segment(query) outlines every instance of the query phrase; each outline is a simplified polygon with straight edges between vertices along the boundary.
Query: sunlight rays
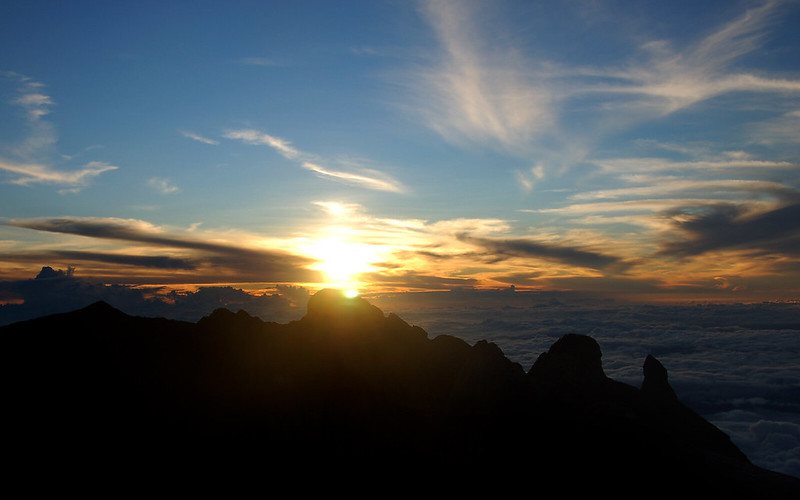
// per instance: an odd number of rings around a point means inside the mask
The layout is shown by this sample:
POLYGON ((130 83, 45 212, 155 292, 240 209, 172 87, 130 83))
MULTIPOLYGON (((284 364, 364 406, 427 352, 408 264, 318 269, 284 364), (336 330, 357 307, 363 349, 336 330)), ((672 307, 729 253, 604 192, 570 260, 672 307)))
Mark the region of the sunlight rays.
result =
POLYGON ((361 281, 362 275, 378 270, 374 264, 382 260, 386 250, 380 246, 357 242, 351 237, 352 230, 348 228, 329 228, 320 237, 308 240, 301 247, 302 253, 316 260, 309 268, 323 272, 325 278, 324 287, 342 289, 347 297, 354 297, 368 284, 361 281))

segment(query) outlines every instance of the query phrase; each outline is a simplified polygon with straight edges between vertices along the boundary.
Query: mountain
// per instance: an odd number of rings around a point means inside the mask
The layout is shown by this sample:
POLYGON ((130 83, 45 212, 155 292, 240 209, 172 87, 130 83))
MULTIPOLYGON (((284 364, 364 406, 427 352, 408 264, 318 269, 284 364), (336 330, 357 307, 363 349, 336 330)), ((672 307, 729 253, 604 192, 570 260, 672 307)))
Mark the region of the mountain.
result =
POLYGON ((429 337, 425 331, 358 298, 347 298, 336 291, 324 290, 311 297, 305 318, 286 324, 268 323, 245 313, 219 309, 196 323, 129 316, 102 302, 74 311, 0 327, 5 454, 24 461, 45 453, 63 457, 65 464, 74 450, 117 463, 170 460, 224 463, 240 460, 338 468, 380 468, 385 472, 415 470, 420 476, 435 471, 477 472, 483 478, 518 477, 549 484, 561 484, 565 491, 594 493, 608 489, 618 496, 639 498, 645 492, 767 498, 799 498, 800 481, 753 466, 724 433, 682 404, 670 386, 666 368, 651 355, 643 362, 644 381, 640 389, 612 380, 603 373, 600 346, 590 336, 567 334, 540 355, 528 372, 506 358, 496 345, 484 340, 472 345, 452 336, 429 337))

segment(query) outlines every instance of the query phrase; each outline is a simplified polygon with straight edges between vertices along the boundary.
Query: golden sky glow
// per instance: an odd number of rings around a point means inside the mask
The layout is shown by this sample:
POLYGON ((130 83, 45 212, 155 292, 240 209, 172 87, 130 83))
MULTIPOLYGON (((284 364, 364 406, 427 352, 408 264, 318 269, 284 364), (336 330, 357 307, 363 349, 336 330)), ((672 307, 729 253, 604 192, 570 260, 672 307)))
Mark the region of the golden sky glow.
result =
MULTIPOLYGON (((199 227, 180 228, 153 225, 140 220, 80 218, 29 221, 9 226, 9 231, 39 235, 39 243, 27 246, 28 251, 42 256, 40 262, 65 268, 79 258, 78 275, 93 276, 115 283, 164 284, 174 287, 186 284, 221 283, 262 283, 259 289, 279 283, 298 283, 313 289, 331 287, 363 293, 402 291, 447 290, 460 287, 499 288, 513 285, 520 290, 584 290, 651 300, 706 298, 725 300, 779 298, 796 293, 796 283, 779 269, 793 266, 792 257, 766 254, 755 257, 747 250, 725 249, 695 255, 654 257, 661 249, 658 243, 669 236, 669 225, 692 218, 679 213, 672 218, 652 217, 637 230, 611 235, 590 227, 562 230, 540 227, 537 236, 517 237, 512 219, 452 219, 436 221, 375 217, 362 205, 337 201, 313 202, 304 226, 290 236, 266 236, 244 231, 221 231, 199 227), (132 272, 131 266, 120 266, 117 257, 151 265, 132 272), (170 279, 152 266, 166 260, 166 265, 187 268, 169 271, 170 279), (284 279, 269 279, 277 268, 283 272, 284 279)), ((41 263, 25 259, 5 261, 1 270, 7 278, 24 279, 36 273, 41 263)), ((13 255, 16 244, 8 240, 3 243, 6 253, 13 255)), ((768 213, 775 207, 759 208, 754 203, 751 214, 768 213)))
POLYGON ((302 2, 209 5, 209 10, 153 7, 130 19, 117 4, 49 5, 47 17, 20 3, 0 19, 9 47, 0 63, 0 277, 0 301, 15 298, 15 281, 33 278, 42 266, 76 267, 78 276, 109 283, 180 286, 240 283, 252 290, 283 284, 350 289, 365 293, 510 287, 529 290, 577 290, 650 299, 662 297, 752 301, 800 296, 800 83, 794 22, 800 7, 796 2, 757 0, 732 5, 722 2, 671 6, 645 2, 635 12, 615 2, 553 2, 424 0, 420 2, 369 2, 311 8, 302 2), (238 20, 208 31, 194 28, 222 17, 238 20), (69 72, 52 65, 53 54, 69 54, 69 72), (115 36, 94 40, 99 18, 115 36), (295 36, 314 24, 318 37, 295 36))

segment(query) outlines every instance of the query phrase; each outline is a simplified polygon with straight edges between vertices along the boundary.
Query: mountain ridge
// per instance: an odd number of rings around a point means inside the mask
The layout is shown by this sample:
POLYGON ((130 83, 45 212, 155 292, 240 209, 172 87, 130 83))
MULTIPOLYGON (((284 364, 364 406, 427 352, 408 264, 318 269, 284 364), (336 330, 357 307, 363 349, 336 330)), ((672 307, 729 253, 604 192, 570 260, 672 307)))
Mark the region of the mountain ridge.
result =
POLYGON ((791 497, 800 491, 797 480, 753 466, 726 435, 681 403, 668 383, 666 367, 649 355, 644 362, 645 381, 640 389, 612 380, 603 373, 600 347, 593 338, 572 333, 561 338, 527 370, 507 359, 495 344, 483 340, 472 345, 452 336, 435 337, 392 314, 387 315, 361 298, 349 299, 334 291, 322 291, 310 298, 308 315, 289 324, 267 323, 246 313, 218 309, 196 323, 129 316, 102 302, 78 310, 0 327, 0 341, 4 342, 3 384, 14 423, 24 442, 75 445, 71 436, 81 435, 83 446, 100 446, 112 453, 163 440, 245 449, 257 443, 286 457, 325 456, 332 460, 384 461, 436 463, 444 467, 520 468, 515 458, 529 449, 526 467, 539 471, 543 478, 564 476, 563 464, 591 477, 617 477, 623 470, 637 478, 635 484, 666 483, 667 489, 698 488, 705 492, 769 492, 774 498, 791 497))

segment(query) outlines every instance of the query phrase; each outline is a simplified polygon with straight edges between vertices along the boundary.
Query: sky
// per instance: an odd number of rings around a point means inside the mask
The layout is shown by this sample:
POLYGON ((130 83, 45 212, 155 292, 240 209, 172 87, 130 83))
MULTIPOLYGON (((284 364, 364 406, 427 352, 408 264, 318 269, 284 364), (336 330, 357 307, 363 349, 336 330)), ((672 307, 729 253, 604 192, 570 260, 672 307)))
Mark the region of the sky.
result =
POLYGON ((436 1, 268 2, 73 2, 5 1, 0 8, 0 281, 29 280, 47 265, 106 283, 179 287, 231 284, 249 289, 299 285, 312 289, 334 286, 370 293, 478 288, 588 292, 647 301, 698 300, 731 301, 796 300, 800 298, 800 94, 800 2, 791 1, 620 2, 616 1, 436 1))

